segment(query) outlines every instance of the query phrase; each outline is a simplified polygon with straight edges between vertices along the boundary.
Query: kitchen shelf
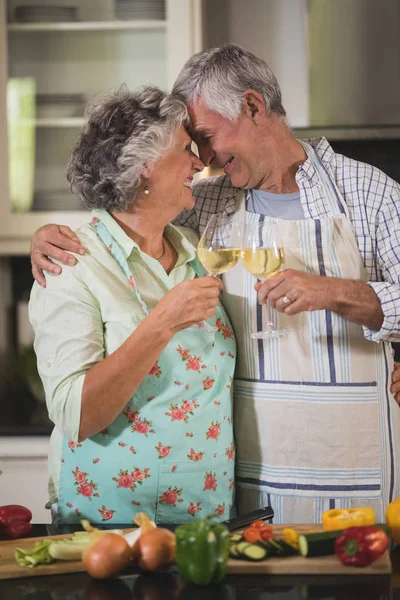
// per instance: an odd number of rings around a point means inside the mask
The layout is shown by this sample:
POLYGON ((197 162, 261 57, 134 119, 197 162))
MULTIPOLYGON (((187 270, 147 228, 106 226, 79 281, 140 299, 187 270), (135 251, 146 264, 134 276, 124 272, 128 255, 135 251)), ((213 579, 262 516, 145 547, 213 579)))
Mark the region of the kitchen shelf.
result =
POLYGON ((20 32, 29 33, 52 31, 74 31, 78 32, 97 31, 116 31, 139 30, 164 30, 167 26, 167 20, 132 20, 128 21, 120 20, 105 21, 57 22, 33 23, 11 23, 7 25, 8 32, 20 32))
POLYGON ((71 118, 40 118, 35 120, 36 127, 45 128, 81 128, 85 123, 85 119, 82 117, 73 117, 71 118))

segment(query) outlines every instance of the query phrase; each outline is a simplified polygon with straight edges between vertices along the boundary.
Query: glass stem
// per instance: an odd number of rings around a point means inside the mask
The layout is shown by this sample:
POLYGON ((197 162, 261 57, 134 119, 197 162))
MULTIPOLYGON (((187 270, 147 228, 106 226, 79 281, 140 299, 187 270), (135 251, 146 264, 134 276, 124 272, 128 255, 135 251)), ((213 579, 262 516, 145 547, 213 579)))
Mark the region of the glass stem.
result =
POLYGON ((273 310, 269 303, 268 304, 268 300, 265 305, 265 307, 267 318, 266 327, 269 328, 274 328, 273 319, 273 314, 272 312, 273 310))

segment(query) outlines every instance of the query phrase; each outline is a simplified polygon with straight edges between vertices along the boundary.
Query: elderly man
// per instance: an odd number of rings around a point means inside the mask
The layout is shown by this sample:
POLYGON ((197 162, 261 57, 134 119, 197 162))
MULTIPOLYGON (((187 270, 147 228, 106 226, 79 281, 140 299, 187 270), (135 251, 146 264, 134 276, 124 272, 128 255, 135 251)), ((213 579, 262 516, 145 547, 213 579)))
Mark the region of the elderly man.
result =
MULTIPOLYGON (((195 55, 186 63, 173 89, 187 104, 192 121, 192 135, 203 163, 223 168, 226 175, 203 180, 195 187, 196 209, 178 216, 179 223, 201 232, 214 212, 236 213, 246 222, 269 221, 277 223, 285 251, 285 270, 255 286, 260 303, 268 302, 273 308, 278 328, 286 329, 288 335, 267 340, 252 340, 251 331, 262 326, 262 313, 254 288, 254 281, 241 265, 223 275, 225 305, 235 328, 239 351, 235 382, 235 414, 237 503, 240 514, 270 503, 275 511, 275 522, 319 522, 324 509, 369 505, 375 508, 377 518, 382 520, 386 504, 400 494, 400 412, 393 395, 398 389, 398 381, 390 391, 390 374, 394 365, 390 342, 400 341, 400 237, 398 225, 400 210, 400 186, 375 168, 336 154, 324 138, 304 142, 296 139, 287 125, 279 86, 267 63, 237 46, 230 44, 195 55)), ((70 257, 54 245, 77 252, 81 249, 69 229, 50 226, 38 231, 33 246, 33 274, 43 282, 42 270, 60 271, 44 255, 65 261, 70 257)))

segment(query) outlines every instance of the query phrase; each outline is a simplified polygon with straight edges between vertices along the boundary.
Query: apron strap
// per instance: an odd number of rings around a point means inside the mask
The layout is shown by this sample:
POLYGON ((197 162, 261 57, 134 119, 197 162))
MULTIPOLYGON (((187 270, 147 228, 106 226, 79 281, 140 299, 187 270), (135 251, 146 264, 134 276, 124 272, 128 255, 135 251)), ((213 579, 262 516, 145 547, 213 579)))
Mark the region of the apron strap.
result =
MULTIPOLYGON (((145 315, 147 316, 149 312, 146 304, 141 297, 131 270, 125 257, 124 254, 119 245, 102 222, 98 217, 92 218, 92 224, 95 228, 98 236, 106 246, 111 254, 126 276, 130 287, 132 288, 142 308, 145 315)), ((207 274, 196 256, 193 260, 189 262, 198 278, 207 275, 207 274)))
POLYGON ((132 273, 127 261, 119 245, 110 233, 101 220, 96 217, 92 219, 92 224, 95 228, 97 234, 109 251, 126 276, 128 281, 129 285, 135 294, 146 317, 149 313, 146 303, 142 300, 132 273))
POLYGON ((343 214, 349 219, 349 214, 348 209, 343 197, 336 184, 330 176, 315 149, 309 144, 302 140, 298 140, 303 147, 308 157, 311 161, 316 171, 324 190, 325 195, 333 215, 338 215, 343 214))

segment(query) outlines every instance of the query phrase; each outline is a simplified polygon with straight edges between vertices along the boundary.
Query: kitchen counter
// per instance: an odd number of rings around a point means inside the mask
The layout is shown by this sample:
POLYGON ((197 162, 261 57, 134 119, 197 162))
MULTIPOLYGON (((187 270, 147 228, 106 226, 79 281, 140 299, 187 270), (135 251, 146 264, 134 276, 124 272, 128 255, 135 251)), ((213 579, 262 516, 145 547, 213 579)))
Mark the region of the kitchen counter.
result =
MULTIPOLYGON (((393 576, 362 576, 362 570, 360 576, 269 576, 230 575, 218 586, 202 588, 186 584, 181 580, 175 567, 167 572, 154 574, 140 574, 137 570, 133 569, 115 580, 97 581, 82 573, 0 581, 0 600, 163 600, 312 600, 400 600, 400 546, 392 552, 393 576)), ((47 529, 45 525, 35 525, 31 536, 47 535, 47 529)))

